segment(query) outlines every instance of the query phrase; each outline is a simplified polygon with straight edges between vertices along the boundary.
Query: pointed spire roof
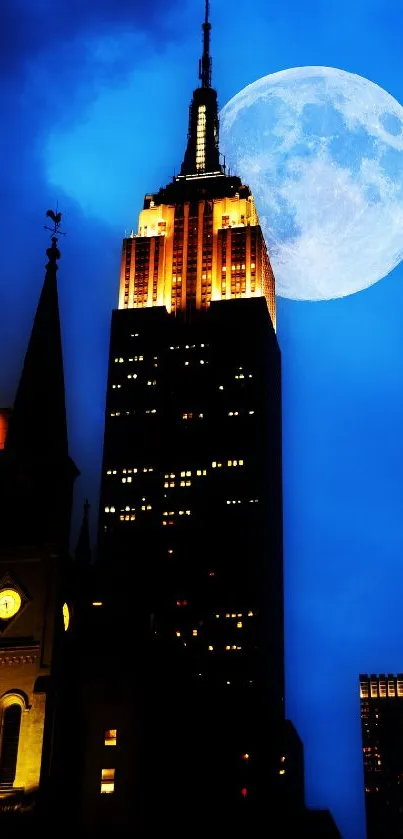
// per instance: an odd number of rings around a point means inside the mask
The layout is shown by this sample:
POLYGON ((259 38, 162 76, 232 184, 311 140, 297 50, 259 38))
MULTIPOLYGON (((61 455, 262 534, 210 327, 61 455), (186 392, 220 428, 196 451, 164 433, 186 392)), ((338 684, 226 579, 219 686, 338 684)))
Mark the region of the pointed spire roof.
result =
POLYGON ((87 498, 85 500, 83 510, 83 516, 75 553, 75 559, 78 564, 83 565, 89 565, 91 560, 91 550, 89 526, 89 515, 90 505, 87 498))
POLYGON ((211 86, 212 78, 212 61, 210 53, 210 42, 211 24, 209 18, 209 1, 205 0, 205 18, 202 25, 203 33, 203 53, 199 65, 199 78, 202 85, 194 91, 189 111, 189 122, 187 147, 181 169, 181 176, 203 175, 205 173, 212 173, 223 172, 219 160, 219 128, 217 94, 211 86))
POLYGON ((58 239, 54 234, 51 245, 46 251, 48 258, 45 279, 39 301, 10 420, 4 449, 14 456, 35 460, 59 462, 68 458, 68 447, 63 362, 57 284, 57 261, 60 257, 60 252, 57 246, 58 239))

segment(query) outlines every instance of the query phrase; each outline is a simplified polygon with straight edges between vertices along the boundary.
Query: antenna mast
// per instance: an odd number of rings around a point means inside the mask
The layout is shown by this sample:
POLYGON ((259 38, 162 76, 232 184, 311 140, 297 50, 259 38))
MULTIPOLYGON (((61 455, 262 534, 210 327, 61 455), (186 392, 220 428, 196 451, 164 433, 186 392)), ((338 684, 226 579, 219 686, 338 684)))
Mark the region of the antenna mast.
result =
POLYGON ((210 54, 210 40, 211 24, 209 20, 210 5, 209 0, 205 0, 205 19, 202 26, 203 32, 203 53, 202 58, 199 62, 199 78, 201 81, 203 87, 211 88, 212 76, 212 60, 210 54))

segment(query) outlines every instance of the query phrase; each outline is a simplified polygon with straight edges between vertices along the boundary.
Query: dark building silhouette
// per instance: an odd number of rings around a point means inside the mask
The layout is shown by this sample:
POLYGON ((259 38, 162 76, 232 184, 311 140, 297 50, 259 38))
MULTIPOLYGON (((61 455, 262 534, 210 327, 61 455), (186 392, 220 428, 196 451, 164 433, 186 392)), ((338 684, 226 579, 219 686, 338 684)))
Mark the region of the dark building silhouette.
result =
POLYGON ((364 675, 360 676, 360 694, 363 758, 367 831, 367 839, 394 839, 403 835, 403 674, 364 675))
POLYGON ((285 830, 310 826, 312 837, 318 817, 325 820, 318 835, 326 836, 326 814, 307 813, 304 805, 302 744, 284 716, 284 681, 281 424, 281 363, 275 331, 275 281, 251 193, 238 177, 227 175, 219 155, 217 94, 211 86, 210 29, 207 3, 199 81, 190 105, 188 142, 180 174, 156 193, 146 195, 137 231, 123 241, 119 306, 112 314, 99 526, 97 587, 87 619, 89 629, 85 693, 103 698, 95 708, 88 704, 82 811, 85 829, 95 831, 106 825, 123 830, 133 823, 141 835, 175 829, 176 835, 221 835, 222 831, 259 830, 262 820, 281 818, 285 830), (104 639, 95 656, 96 638, 104 639))
POLYGON ((339 836, 330 814, 305 808, 302 744, 292 724, 285 719, 284 682, 281 421, 281 360, 275 332, 275 291, 273 274, 250 189, 235 176, 228 176, 219 156, 217 93, 211 86, 210 25, 206 2, 200 82, 191 100, 187 146, 180 174, 158 192, 146 195, 137 230, 123 241, 119 307, 112 315, 97 553, 97 562, 92 565, 87 502, 73 560, 68 551, 72 492, 78 471, 68 455, 62 356, 56 280, 60 216, 47 212, 56 224, 46 274, 13 410, 0 413, 0 827, 33 825, 93 836, 105 831, 117 836, 158 837, 162 832, 182 837, 259 832, 280 822, 282 835, 339 836))
POLYGON ((62 787, 62 766, 57 761, 58 747, 67 728, 62 699, 63 681, 59 678, 65 658, 65 644, 63 621, 68 619, 68 608, 65 602, 69 563, 68 550, 73 484, 79 472, 68 455, 63 368, 56 277, 59 252, 55 236, 47 253, 46 275, 35 318, 14 405, 13 411, 2 411, 3 431, 0 455, 0 811, 3 821, 15 813, 14 831, 43 806, 50 813, 49 804, 53 791, 62 787))

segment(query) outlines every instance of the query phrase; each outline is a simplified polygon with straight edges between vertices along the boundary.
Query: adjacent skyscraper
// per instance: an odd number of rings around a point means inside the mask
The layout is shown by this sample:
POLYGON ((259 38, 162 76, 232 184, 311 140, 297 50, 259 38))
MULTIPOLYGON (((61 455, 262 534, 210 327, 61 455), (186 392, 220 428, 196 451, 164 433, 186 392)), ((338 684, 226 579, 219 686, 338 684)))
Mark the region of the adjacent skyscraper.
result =
POLYGON ((367 828, 367 839, 394 839, 403 835, 403 674, 372 675, 360 675, 360 696, 365 793, 367 828))

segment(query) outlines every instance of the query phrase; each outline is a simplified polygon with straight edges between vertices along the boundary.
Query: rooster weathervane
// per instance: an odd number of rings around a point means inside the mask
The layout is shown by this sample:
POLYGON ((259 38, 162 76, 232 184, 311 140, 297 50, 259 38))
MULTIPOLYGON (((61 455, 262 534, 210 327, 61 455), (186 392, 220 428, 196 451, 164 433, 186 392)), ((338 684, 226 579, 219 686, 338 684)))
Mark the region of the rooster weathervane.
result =
POLYGON ((45 225, 44 229, 50 231, 54 236, 59 235, 66 235, 66 233, 60 230, 61 221, 62 217, 62 213, 57 210, 56 207, 56 212, 51 209, 47 210, 46 215, 53 223, 53 227, 45 225))

